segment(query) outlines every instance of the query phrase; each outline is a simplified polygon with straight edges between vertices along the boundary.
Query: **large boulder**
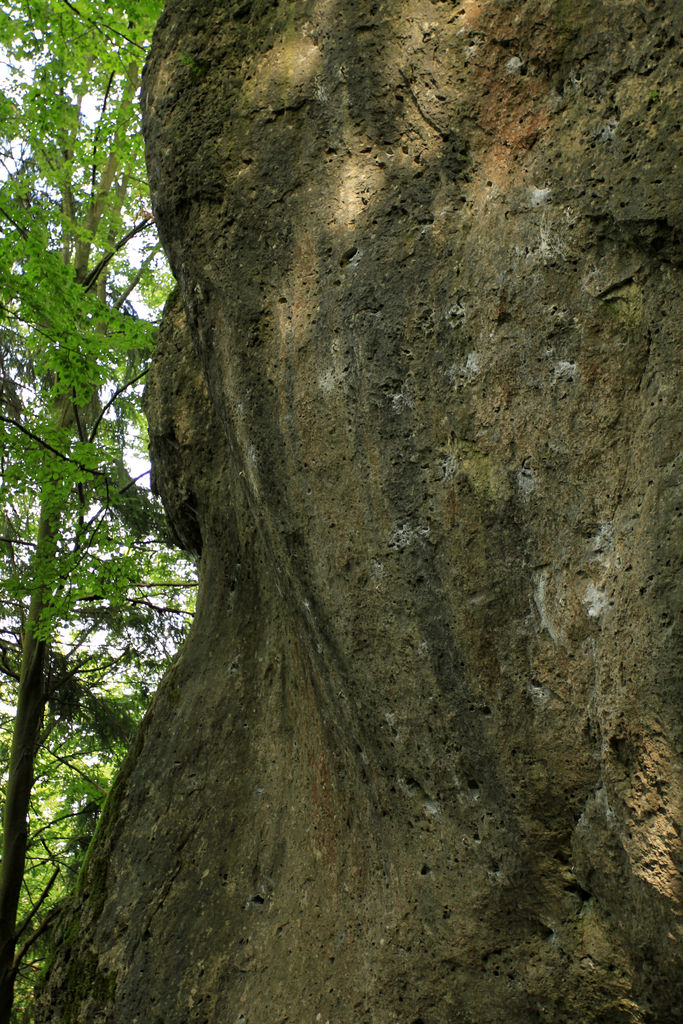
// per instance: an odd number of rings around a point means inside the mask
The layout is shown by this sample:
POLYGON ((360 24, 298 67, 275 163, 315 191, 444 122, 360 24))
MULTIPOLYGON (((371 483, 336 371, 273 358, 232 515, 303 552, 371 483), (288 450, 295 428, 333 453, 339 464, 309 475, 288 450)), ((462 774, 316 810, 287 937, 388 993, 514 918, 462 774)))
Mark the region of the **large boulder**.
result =
POLYGON ((180 291, 167 313, 147 398, 156 476, 178 541, 201 554, 201 588, 194 630, 158 695, 106 813, 59 941, 39 1020, 118 1024, 503 1024, 672 1024, 681 1020, 680 688, 675 645, 678 421, 675 407, 681 322, 680 25, 675 5, 661 0, 301 0, 297 2, 170 0, 158 27, 145 78, 143 102, 153 205, 180 291))

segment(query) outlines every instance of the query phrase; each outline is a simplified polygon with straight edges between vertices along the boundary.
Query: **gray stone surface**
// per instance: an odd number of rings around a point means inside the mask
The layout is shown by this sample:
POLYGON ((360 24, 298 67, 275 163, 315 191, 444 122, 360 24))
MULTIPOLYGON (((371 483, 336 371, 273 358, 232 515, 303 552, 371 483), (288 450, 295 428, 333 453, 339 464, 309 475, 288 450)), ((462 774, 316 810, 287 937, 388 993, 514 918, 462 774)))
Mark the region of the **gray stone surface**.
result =
POLYGON ((681 1019, 681 747, 676 572, 680 548, 678 372, 681 322, 680 24, 675 5, 659 1, 356 0, 231 3, 170 0, 157 30, 142 97, 154 207, 180 291, 167 312, 147 398, 156 475, 178 541, 201 554, 201 588, 194 630, 159 693, 103 823, 58 946, 39 1014, 44 1024, 358 1024, 527 1023, 673 1024, 681 1019))

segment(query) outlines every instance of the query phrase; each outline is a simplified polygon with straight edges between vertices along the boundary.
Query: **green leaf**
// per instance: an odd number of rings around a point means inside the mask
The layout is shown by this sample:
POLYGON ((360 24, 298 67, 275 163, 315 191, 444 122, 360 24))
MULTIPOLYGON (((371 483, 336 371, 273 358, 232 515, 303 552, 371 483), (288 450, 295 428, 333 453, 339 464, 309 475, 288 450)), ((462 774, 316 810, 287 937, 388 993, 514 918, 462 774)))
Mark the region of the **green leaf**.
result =
MULTIPOLYGON (((40 917, 63 900, 94 829, 98 810, 162 671, 181 641, 194 607, 195 567, 166 548, 163 513, 156 499, 132 482, 128 464, 145 456, 146 433, 141 406, 142 379, 154 344, 155 324, 172 282, 146 211, 149 207, 137 98, 140 71, 161 0, 130 5, 92 0, 20 0, 0 13, 0 57, 6 70, 0 100, 0 602, 0 756, 0 796, 5 800, 11 735, 22 710, 18 683, 32 643, 42 641, 40 740, 34 763, 35 781, 28 806, 29 842, 19 895, 17 922, 27 917, 48 886, 40 917)), ((16 1020, 30 1021, 31 986, 46 949, 42 936, 18 970, 16 1020)))

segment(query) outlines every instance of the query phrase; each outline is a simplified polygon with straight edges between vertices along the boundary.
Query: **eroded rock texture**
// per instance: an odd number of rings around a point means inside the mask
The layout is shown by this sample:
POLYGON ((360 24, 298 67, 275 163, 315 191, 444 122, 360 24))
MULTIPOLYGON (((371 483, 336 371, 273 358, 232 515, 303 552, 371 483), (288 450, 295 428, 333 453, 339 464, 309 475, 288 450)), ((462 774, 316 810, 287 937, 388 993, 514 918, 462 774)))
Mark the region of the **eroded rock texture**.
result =
POLYGON ((302 0, 298 2, 170 0, 157 32, 145 79, 144 108, 154 207, 181 294, 167 312, 148 400, 157 478, 179 541, 202 553, 199 609, 191 637, 162 687, 95 844, 43 998, 42 1021, 120 1024, 358 1024, 677 1022, 683 1013, 680 979, 680 697, 674 640, 678 341, 680 337, 680 27, 676 3, 637 0, 302 0))

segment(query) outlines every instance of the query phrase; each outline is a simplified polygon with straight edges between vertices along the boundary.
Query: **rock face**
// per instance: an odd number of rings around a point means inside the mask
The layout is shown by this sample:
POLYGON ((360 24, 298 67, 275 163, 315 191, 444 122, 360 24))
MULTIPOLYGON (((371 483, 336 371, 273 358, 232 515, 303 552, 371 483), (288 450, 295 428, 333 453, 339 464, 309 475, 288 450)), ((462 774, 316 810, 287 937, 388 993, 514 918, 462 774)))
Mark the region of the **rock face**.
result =
POLYGON ((156 32, 143 97, 151 183, 160 231, 180 287, 167 312, 147 398, 157 479, 179 542, 201 553, 201 590, 193 632, 161 689, 110 803, 58 942, 39 1017, 50 1024, 305 1024, 439 1024, 677 1022, 681 1019, 680 693, 676 660, 677 361, 682 315, 680 271, 680 28, 675 5, 661 0, 302 0, 298 2, 170 0, 156 32))

